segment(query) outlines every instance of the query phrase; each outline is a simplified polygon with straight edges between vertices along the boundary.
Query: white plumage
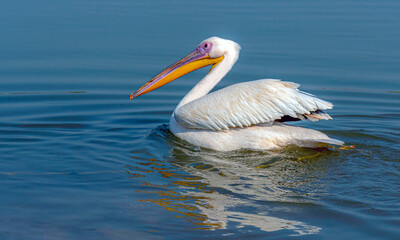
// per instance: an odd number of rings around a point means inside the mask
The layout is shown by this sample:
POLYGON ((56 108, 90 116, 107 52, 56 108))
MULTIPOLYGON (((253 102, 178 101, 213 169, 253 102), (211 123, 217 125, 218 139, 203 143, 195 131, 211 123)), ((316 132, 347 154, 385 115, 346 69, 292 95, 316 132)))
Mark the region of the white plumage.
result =
MULTIPOLYGON (((219 131, 238 127, 242 128, 263 123, 271 123, 285 116, 302 119, 304 114, 309 115, 319 110, 331 109, 334 106, 330 103, 298 90, 299 85, 295 83, 271 79, 240 83, 233 85, 207 95, 184 105, 175 110, 175 118, 179 124, 187 128, 198 129, 205 129, 219 131)), ((331 119, 327 113, 324 119, 331 119)))
POLYGON ((209 65, 213 65, 211 70, 180 102, 172 115, 170 122, 170 130, 176 136, 194 145, 220 151, 227 151, 241 149, 249 149, 270 150, 292 144, 307 147, 322 147, 330 144, 343 145, 342 141, 332 139, 319 131, 288 125, 281 122, 288 120, 307 120, 315 121, 332 118, 322 110, 330 109, 334 106, 329 102, 319 99, 312 95, 298 90, 299 85, 295 83, 269 79, 246 82, 233 85, 209 94, 215 86, 230 70, 239 57, 240 45, 232 41, 216 37, 212 37, 203 41, 194 51, 181 60, 170 66, 155 77, 137 91, 130 96, 133 98, 145 94, 193 70, 209 65))

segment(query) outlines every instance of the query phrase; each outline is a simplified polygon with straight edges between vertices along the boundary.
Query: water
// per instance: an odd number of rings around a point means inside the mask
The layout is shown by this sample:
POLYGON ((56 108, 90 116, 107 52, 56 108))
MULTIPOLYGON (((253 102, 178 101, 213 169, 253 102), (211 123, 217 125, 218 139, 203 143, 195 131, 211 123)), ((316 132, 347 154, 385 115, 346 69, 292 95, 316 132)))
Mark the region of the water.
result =
POLYGON ((203 1, 195 3, 184 1, 34 1, 21 0, 0 2, 0 239, 222 239, 323 239, 396 239, 400 234, 400 124, 400 5, 398 1, 252 1, 203 1), (199 149, 175 138, 169 133, 167 124, 173 109, 186 92, 206 73, 206 69, 191 74, 145 96, 129 101, 128 95, 165 67, 191 51, 200 41, 214 35, 231 39, 241 44, 242 50, 238 63, 217 88, 244 81, 265 78, 275 78, 301 83, 301 89, 334 103, 336 107, 329 112, 335 120, 295 124, 322 131, 355 147, 349 150, 288 148, 271 152, 242 151, 222 153, 199 149))

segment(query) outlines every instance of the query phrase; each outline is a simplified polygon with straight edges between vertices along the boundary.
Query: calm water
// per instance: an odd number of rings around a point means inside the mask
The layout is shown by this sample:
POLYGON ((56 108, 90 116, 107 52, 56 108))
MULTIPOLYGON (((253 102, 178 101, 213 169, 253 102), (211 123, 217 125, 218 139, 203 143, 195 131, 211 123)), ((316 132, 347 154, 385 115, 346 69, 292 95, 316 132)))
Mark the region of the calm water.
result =
POLYGON ((133 1, 129 0, 79 1, 38 1, 17 0, 0 2, 0 239, 205 239, 285 239, 397 239, 400 234, 400 4, 397 0, 371 1, 202 1, 195 3, 184 1, 133 1), (329 121, 295 123, 322 131, 355 147, 349 150, 288 148, 272 152, 243 151, 222 153, 198 149, 175 138, 169 133, 167 124, 174 107, 184 95, 208 70, 200 70, 145 96, 129 101, 129 94, 166 66, 193 50, 200 41, 214 35, 231 39, 242 45, 241 59, 218 88, 243 81, 264 78, 276 78, 301 83, 301 89, 334 103, 336 107, 329 112, 335 120, 329 121))

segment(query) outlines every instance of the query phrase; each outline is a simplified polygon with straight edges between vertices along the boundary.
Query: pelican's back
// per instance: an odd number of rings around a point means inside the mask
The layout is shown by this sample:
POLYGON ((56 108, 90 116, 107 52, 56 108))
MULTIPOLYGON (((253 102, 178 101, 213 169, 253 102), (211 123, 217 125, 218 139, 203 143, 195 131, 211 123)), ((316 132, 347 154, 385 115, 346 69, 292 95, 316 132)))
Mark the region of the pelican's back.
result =
POLYGON ((203 129, 219 131, 240 127, 240 128, 265 123, 271 123, 285 116, 304 120, 308 118, 314 121, 321 119, 331 119, 330 116, 322 111, 334 107, 331 103, 317 98, 310 94, 298 90, 299 85, 295 83, 271 79, 259 80, 235 84, 219 90, 186 104, 175 110, 174 117, 179 124, 187 128, 196 129, 203 129))

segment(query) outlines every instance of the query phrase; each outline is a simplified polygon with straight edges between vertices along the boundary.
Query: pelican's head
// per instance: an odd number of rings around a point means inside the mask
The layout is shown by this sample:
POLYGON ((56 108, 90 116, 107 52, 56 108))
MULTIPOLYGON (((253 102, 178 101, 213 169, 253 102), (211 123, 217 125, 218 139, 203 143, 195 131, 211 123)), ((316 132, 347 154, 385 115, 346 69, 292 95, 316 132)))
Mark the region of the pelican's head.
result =
POLYGON ((200 68, 207 66, 212 65, 212 70, 217 65, 228 55, 232 55, 232 59, 234 62, 237 60, 240 48, 238 44, 230 40, 223 39, 218 37, 211 37, 201 42, 196 49, 186 56, 168 67, 154 77, 148 82, 135 92, 130 95, 130 99, 134 98, 152 91, 180 77, 200 68))

